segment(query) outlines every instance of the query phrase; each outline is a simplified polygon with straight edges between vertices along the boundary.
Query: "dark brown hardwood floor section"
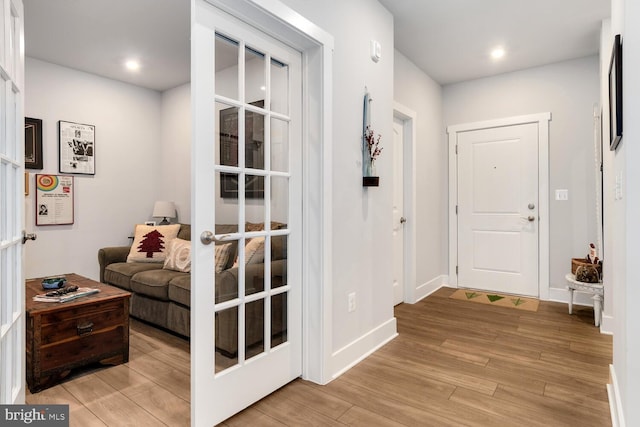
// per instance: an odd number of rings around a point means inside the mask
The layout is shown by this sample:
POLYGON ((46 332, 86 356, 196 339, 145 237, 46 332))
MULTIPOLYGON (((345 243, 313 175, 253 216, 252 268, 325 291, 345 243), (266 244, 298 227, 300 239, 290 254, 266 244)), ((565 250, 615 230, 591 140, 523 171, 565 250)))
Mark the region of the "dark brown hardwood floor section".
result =
MULTIPOLYGON (((302 380, 296 380, 226 421, 223 426, 450 426, 611 426, 606 388, 612 355, 612 336, 601 335, 593 323, 593 310, 586 307, 574 307, 574 315, 568 315, 566 304, 542 302, 537 313, 449 299, 452 289, 443 288, 417 304, 396 306, 399 336, 330 384, 322 386, 302 380)), ((69 403, 72 426, 186 426, 190 425, 189 342, 133 320, 131 328, 131 361, 124 365, 97 369, 72 378, 60 385, 27 397, 27 403, 69 403)))

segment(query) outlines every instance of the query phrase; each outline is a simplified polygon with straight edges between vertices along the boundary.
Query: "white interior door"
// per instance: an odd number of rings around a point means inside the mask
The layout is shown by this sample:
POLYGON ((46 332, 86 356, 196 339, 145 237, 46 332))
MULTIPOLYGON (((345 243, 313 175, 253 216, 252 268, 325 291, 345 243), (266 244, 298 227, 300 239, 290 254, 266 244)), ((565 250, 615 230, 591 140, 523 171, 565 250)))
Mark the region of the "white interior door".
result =
POLYGON ((23 29, 23 6, 21 0, 0 0, 0 179, 0 404, 11 404, 24 402, 25 367, 24 363, 25 349, 24 287, 22 241, 24 193, 24 116, 23 112, 24 52, 23 29))
POLYGON ((239 21, 202 0, 196 0, 194 8, 192 28, 193 204, 193 242, 191 355, 192 359, 192 421, 194 425, 210 426, 222 421, 301 375, 301 233, 302 229, 301 192, 301 54, 252 27, 239 21), (215 253, 229 249, 238 266, 214 275, 215 253), (215 245, 200 237, 208 232, 215 233, 215 245))
POLYGON ((458 132, 458 286, 523 295, 538 296, 538 123, 524 124, 458 132))
POLYGON ((392 239, 393 251, 393 282, 392 280, 394 305, 402 303, 404 299, 404 225, 405 221, 403 208, 404 198, 404 171, 403 167, 404 159, 404 149, 403 144, 404 140, 403 127, 403 122, 394 117, 393 162, 393 203, 392 207, 393 219, 392 239))

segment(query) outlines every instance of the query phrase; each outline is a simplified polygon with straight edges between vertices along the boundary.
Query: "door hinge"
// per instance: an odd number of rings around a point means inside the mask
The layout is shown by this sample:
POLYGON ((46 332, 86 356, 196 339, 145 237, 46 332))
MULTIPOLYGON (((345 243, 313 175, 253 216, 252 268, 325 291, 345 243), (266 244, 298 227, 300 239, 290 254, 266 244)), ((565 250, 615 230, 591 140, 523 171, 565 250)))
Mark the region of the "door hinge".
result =
POLYGON ((456 275, 458 275, 458 270, 459 270, 458 266, 456 266, 456 275))
POLYGON ((455 212, 457 216, 458 213, 458 205, 455 206, 455 212))
POLYGON ((458 145, 456 145, 455 148, 455 153, 457 156, 458 152, 458 145))

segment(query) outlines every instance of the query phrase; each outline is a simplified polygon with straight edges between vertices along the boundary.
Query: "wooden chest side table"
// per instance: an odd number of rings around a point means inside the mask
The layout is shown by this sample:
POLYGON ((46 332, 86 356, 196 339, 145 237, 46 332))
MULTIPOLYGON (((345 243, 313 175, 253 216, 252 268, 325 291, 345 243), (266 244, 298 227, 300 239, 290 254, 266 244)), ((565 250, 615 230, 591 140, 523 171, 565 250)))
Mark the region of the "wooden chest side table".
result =
POLYGON ((75 274, 66 274, 67 286, 73 285, 100 289, 98 293, 82 297, 65 303, 47 302, 34 302, 31 297, 45 292, 41 286, 41 279, 26 280, 26 350, 27 384, 31 392, 36 392, 55 384, 73 369, 97 362, 108 364, 128 363, 129 353, 129 307, 130 293, 115 287, 103 284, 75 274))

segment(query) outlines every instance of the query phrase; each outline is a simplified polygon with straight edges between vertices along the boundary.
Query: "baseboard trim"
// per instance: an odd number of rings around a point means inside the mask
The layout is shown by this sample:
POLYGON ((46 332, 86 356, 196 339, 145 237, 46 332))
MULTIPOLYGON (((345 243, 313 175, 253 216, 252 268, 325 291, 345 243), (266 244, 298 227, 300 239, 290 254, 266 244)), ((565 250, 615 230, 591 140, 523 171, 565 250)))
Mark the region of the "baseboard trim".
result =
POLYGON ((601 321, 600 330, 601 334, 614 335, 614 331, 613 333, 614 327, 614 317, 603 313, 601 321))
POLYGON ((414 292, 414 303, 419 301, 425 298, 447 284, 448 282, 448 275, 440 275, 430 281, 423 284, 417 287, 414 292))
POLYGON ((609 367, 611 384, 607 384, 607 391, 610 409, 612 424, 613 427, 626 427, 622 403, 620 399, 620 393, 614 366, 610 363, 609 367))
MULTIPOLYGON (((549 288, 549 295, 548 300, 558 302, 565 303, 569 303, 569 293, 568 289, 564 288, 549 288)), ((573 305, 593 306, 592 296, 588 294, 582 292, 574 291, 574 298, 573 305)))
POLYGON ((347 371, 386 344, 398 336, 396 319, 394 317, 385 322, 332 354, 332 380, 338 377, 347 371))

